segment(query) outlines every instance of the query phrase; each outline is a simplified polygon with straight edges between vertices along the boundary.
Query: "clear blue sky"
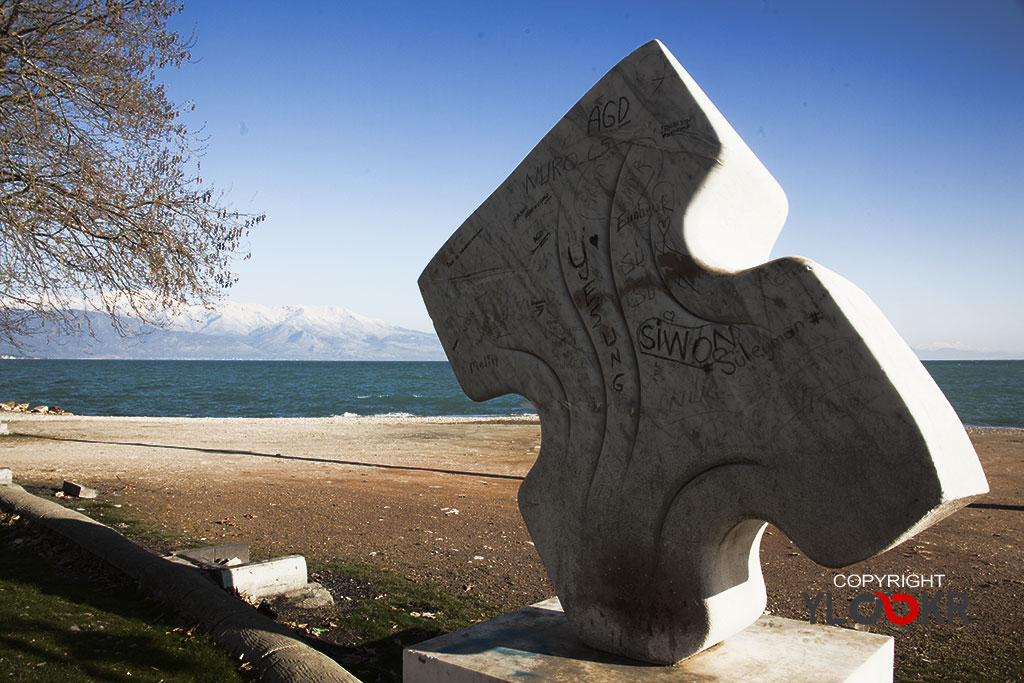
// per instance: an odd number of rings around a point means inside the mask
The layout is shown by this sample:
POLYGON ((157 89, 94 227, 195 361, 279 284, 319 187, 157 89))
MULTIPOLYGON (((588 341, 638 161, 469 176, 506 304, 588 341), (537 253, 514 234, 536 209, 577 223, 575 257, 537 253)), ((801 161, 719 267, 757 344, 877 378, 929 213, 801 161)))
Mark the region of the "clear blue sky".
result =
POLYGON ((202 175, 228 191, 235 207, 270 214, 251 237, 251 260, 239 265, 240 281, 228 297, 242 303, 336 305, 415 329, 431 330, 415 281, 431 256, 590 86, 620 59, 652 38, 662 39, 777 179, 789 196, 790 216, 773 254, 806 256, 846 276, 869 294, 912 346, 947 345, 1024 354, 1024 3, 1016 0, 828 2, 811 1, 651 2, 304 2, 285 7, 274 1, 191 0, 173 25, 188 32, 196 25, 195 62, 167 75, 171 97, 192 100, 209 139, 202 175))

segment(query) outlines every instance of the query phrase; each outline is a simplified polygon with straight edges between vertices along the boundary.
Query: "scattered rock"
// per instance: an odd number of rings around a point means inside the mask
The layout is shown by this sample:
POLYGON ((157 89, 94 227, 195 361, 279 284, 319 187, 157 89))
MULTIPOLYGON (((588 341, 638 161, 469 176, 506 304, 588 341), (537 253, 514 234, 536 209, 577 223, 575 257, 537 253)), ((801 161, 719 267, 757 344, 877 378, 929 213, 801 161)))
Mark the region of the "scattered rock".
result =
POLYGON ((282 598, 298 609, 310 610, 326 608, 334 605, 334 600, 329 591, 320 584, 315 582, 310 582, 303 588, 283 594, 282 598))
POLYGON ((69 497, 75 497, 89 499, 97 498, 97 490, 72 482, 64 481, 60 492, 69 497))
MULTIPOLYGON (((8 468, 0 468, 0 485, 9 485, 13 483, 12 475, 12 471, 8 468)), ((5 427, 7 425, 2 425, 5 427)))
POLYGON ((73 416, 74 414, 64 410, 58 406, 52 406, 40 405, 30 408, 30 403, 18 403, 11 401, 0 402, 0 412, 30 413, 35 414, 50 415, 73 416))

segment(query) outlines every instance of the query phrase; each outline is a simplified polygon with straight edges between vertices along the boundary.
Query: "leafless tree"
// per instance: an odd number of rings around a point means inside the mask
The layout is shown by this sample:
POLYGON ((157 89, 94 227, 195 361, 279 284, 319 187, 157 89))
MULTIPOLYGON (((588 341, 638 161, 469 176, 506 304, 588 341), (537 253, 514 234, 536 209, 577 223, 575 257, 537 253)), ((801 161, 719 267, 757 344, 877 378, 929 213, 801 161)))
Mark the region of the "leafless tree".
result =
POLYGON ((233 259, 249 257, 241 252, 247 233, 264 215, 240 214, 224 205, 224 197, 200 178, 202 143, 182 122, 189 105, 171 103, 159 78, 161 70, 178 67, 189 60, 191 41, 168 29, 168 19, 183 9, 175 0, 0 0, 0 340, 12 341, 44 321, 67 333, 79 328, 83 320, 72 311, 83 299, 108 316, 120 332, 130 328, 125 317, 160 323, 161 313, 184 303, 210 303, 235 281, 233 259))

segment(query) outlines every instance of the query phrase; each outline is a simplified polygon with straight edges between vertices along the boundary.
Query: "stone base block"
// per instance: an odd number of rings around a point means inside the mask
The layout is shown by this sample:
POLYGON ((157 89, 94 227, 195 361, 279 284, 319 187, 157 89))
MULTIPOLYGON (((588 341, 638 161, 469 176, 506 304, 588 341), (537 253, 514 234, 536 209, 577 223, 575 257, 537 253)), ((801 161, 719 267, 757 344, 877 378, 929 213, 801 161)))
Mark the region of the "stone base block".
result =
POLYGON ((893 674, 894 638, 766 615, 745 630, 719 644, 676 665, 667 667, 644 664, 594 650, 580 643, 571 629, 556 597, 491 620, 406 648, 403 663, 405 683, 547 680, 624 681, 751 681, 768 682, 817 681, 891 681, 893 674))

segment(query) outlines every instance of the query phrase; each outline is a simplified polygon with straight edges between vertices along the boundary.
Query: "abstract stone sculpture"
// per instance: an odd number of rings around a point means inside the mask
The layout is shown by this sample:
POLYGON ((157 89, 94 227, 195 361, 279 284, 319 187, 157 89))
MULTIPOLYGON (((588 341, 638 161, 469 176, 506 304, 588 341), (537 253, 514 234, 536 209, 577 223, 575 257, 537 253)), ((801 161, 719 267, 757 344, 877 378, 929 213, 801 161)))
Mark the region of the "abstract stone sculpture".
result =
POLYGON ((710 646, 755 622, 767 600, 757 552, 766 520, 778 526, 810 557, 825 566, 840 567, 883 552, 988 490, 984 474, 959 419, 919 361, 866 295, 837 275, 802 257, 765 261, 785 219, 788 204, 779 186, 665 47, 655 40, 624 59, 578 102, 438 252, 418 280, 428 309, 463 390, 476 401, 516 392, 532 400, 542 420, 542 451, 519 492, 519 506, 570 622, 582 640, 596 648, 655 663, 672 663, 710 646))

